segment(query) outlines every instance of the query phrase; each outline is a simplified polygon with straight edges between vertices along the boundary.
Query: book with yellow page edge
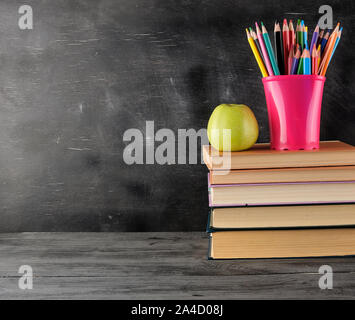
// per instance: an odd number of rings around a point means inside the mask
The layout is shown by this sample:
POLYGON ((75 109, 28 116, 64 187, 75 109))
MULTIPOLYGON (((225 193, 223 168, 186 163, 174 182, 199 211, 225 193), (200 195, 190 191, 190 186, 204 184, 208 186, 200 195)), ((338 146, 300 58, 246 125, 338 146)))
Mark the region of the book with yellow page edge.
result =
POLYGON ((355 181, 341 181, 337 182, 328 182, 278 183, 248 184, 220 185, 209 185, 209 203, 210 207, 227 207, 250 206, 292 205, 299 204, 318 204, 341 203, 355 203, 355 181))
POLYGON ((355 204, 329 204, 325 205, 304 205, 282 206, 252 207, 235 207, 211 208, 208 219, 207 232, 225 231, 246 230, 279 229, 317 228, 338 227, 346 227, 355 226, 355 204))
POLYGON ((210 181, 211 185, 251 184, 262 183, 276 183, 299 182, 316 182, 355 181, 355 166, 330 166, 326 167, 289 168, 259 169, 239 170, 214 170, 210 171, 210 181))
POLYGON ((280 150, 270 150, 270 144, 257 144, 249 150, 240 152, 220 152, 210 146, 203 146, 203 159, 205 163, 210 170, 228 170, 251 169, 280 168, 320 167, 329 166, 355 166, 355 147, 340 141, 327 141, 320 143, 320 149, 316 150, 278 151, 280 150))
POLYGON ((329 228, 325 229, 305 229, 283 230, 256 230, 234 231, 221 231, 210 234, 209 255, 209 259, 245 259, 268 258, 293 258, 322 257, 351 256, 355 256, 355 228, 329 228))

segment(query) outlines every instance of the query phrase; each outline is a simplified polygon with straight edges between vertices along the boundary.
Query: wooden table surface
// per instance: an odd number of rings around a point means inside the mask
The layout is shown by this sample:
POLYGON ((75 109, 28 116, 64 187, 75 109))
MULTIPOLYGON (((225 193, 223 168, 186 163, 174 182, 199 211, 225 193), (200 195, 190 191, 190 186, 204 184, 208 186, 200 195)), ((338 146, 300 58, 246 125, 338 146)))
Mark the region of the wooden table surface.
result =
POLYGON ((282 299, 290 298, 320 299, 355 298, 355 258, 282 259, 256 260, 210 261, 206 259, 208 242, 207 233, 189 232, 187 233, 26 233, 0 234, 0 299, 165 299, 267 299, 271 298, 282 299), (20 275, 17 271, 21 265, 31 265, 34 274, 32 290, 20 290, 18 284, 20 275), (320 266, 325 264, 330 265, 334 273, 332 290, 321 290, 317 284, 321 275, 318 272, 320 266))

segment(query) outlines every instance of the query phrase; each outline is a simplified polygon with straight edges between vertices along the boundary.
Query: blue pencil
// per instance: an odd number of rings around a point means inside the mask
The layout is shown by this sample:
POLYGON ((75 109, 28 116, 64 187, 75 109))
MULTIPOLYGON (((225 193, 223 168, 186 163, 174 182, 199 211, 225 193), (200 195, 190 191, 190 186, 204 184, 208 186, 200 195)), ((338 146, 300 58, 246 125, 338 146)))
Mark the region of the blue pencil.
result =
POLYGON ((323 38, 321 42, 321 53, 323 53, 328 40, 330 35, 330 32, 328 31, 323 38))
POLYGON ((270 61, 272 65, 273 70, 275 75, 280 75, 280 73, 276 60, 274 52, 272 48, 271 42, 268 34, 263 22, 261 22, 262 28, 263 37, 264 39, 265 45, 267 49, 270 61))
POLYGON ((306 75, 310 75, 311 73, 311 64, 310 53, 308 49, 306 48, 305 48, 302 55, 303 61, 303 74, 306 75))

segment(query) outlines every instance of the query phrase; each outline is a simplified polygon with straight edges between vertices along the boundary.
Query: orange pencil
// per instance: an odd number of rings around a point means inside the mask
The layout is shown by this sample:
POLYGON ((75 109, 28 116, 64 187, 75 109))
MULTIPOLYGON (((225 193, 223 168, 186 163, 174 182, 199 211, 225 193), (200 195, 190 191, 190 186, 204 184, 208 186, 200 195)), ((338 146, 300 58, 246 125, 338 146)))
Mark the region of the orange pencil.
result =
POLYGON ((334 31, 330 40, 329 41, 329 45, 327 46, 327 50, 325 50, 323 58, 321 63, 320 70, 320 75, 325 76, 326 72, 328 68, 331 57, 335 44, 338 33, 339 26, 337 26, 334 31))
POLYGON ((338 34, 335 44, 333 51, 331 55, 331 58, 329 62, 330 63, 332 59, 338 45, 340 41, 342 33, 343 28, 341 28, 339 32, 338 33, 338 34))
MULTIPOLYGON (((339 29, 339 23, 334 29, 331 35, 330 34, 330 32, 326 33, 329 34, 330 35, 327 41, 326 45, 324 46, 324 50, 321 46, 322 58, 321 56, 322 60, 321 63, 323 63, 325 62, 325 58, 327 54, 328 52, 329 54, 329 48, 332 43, 332 40, 337 37, 337 33, 339 29)), ((327 36, 323 37, 326 38, 326 37, 327 36)))
POLYGON ((339 22, 336 27, 334 29, 328 40, 326 45, 324 51, 328 51, 327 50, 330 44, 333 37, 337 37, 337 31, 339 30, 340 24, 339 22))

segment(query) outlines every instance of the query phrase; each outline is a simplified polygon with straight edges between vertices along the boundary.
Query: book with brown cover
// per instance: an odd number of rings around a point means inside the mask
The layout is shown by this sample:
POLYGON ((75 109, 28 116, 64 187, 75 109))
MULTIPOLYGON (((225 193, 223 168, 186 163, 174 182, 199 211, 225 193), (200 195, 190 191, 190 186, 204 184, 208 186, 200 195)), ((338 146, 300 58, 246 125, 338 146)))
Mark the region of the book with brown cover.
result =
POLYGON ((284 230, 263 230, 241 231, 221 231, 210 234, 210 240, 209 259, 233 259, 278 258, 320 257, 333 256, 350 256, 355 255, 355 228, 336 228, 332 229, 306 229, 284 230))
POLYGON ((210 184, 215 185, 239 184, 270 183, 304 182, 310 182, 351 181, 355 181, 355 166, 331 166, 327 167, 287 168, 265 169, 235 170, 224 171, 216 170, 210 171, 210 184))
POLYGON ((338 203, 355 203, 355 181, 344 181, 340 182, 316 182, 294 183, 275 183, 255 184, 213 185, 209 186, 209 199, 211 207, 224 207, 245 206, 280 205, 303 204, 338 203))
POLYGON ((255 207, 236 207, 212 208, 210 212, 208 221, 207 232, 234 230, 258 229, 295 228, 317 228, 336 227, 355 226, 355 204, 332 204, 328 205, 305 205, 283 206, 255 207))
POLYGON ((316 150, 280 151, 270 149, 270 144, 257 144, 247 151, 235 152, 220 152, 210 146, 203 146, 203 159, 205 163, 210 170, 226 170, 249 169, 276 168, 314 167, 329 166, 340 166, 355 165, 355 147, 339 141, 320 142, 320 149, 316 150))

